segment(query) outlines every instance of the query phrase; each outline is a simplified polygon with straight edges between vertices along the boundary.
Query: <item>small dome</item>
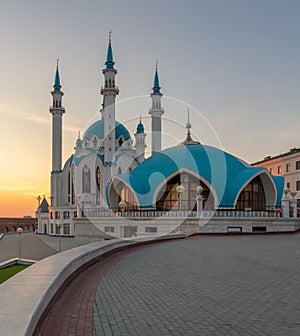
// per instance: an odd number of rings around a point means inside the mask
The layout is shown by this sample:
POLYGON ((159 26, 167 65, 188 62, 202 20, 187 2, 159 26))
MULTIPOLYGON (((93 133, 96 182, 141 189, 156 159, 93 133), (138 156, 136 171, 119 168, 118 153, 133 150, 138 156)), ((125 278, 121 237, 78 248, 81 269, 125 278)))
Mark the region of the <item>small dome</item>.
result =
MULTIPOLYGON (((100 139, 104 139, 104 120, 102 119, 97 121, 90 126, 88 128, 85 132, 83 138, 89 140, 95 135, 100 139)), ((125 142, 131 138, 129 133, 125 126, 120 123, 116 121, 115 122, 115 139, 119 139, 121 135, 122 136, 123 136, 125 142)))
POLYGON ((137 127, 136 134, 139 134, 144 133, 144 125, 140 122, 137 127))

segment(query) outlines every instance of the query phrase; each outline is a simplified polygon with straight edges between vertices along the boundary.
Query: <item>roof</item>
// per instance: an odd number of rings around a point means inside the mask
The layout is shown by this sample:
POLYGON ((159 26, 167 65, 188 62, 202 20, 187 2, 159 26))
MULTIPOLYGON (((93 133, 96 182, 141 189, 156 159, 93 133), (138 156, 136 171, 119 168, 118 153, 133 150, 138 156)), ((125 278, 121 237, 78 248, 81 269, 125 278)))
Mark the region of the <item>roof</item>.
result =
POLYGON ((291 148, 288 152, 274 156, 267 156, 263 159, 265 160, 258 161, 254 163, 250 164, 252 165, 255 165, 270 161, 275 159, 292 155, 300 152, 300 148, 291 148))
POLYGON ((156 68, 154 79, 153 93, 156 94, 161 94, 160 89, 161 87, 159 85, 159 81, 158 72, 156 68))
POLYGON ((39 209, 42 210, 40 211, 44 213, 49 212, 49 205, 45 197, 44 197, 39 207, 39 209))
POLYGON ((237 194, 248 180, 260 173, 267 172, 266 168, 254 168, 232 155, 212 146, 197 144, 185 144, 187 145, 173 147, 157 153, 144 161, 129 174, 121 174, 116 176, 131 186, 137 197, 140 207, 151 207, 154 199, 155 194, 168 177, 172 176, 179 170, 187 170, 193 172, 209 184, 215 194, 220 207, 233 206, 237 194))
POLYGON ((113 54, 112 50, 111 41, 109 41, 109 43, 107 53, 107 60, 105 64, 106 65, 106 69, 113 69, 114 64, 113 59, 113 54))
MULTIPOLYGON (((105 120, 101 119, 94 123, 90 126, 88 128, 85 132, 83 138, 90 140, 94 134, 95 135, 100 139, 104 139, 104 121, 105 120)), ((124 137, 125 141, 129 140, 131 138, 129 133, 125 126, 120 123, 116 121, 115 122, 115 139, 119 139, 121 135, 122 136, 124 137)))
POLYGON ((53 87, 54 87, 54 91, 56 92, 60 92, 61 87, 60 80, 59 71, 57 66, 56 70, 55 79, 55 83, 53 87))
POLYGON ((140 121, 139 124, 137 126, 136 134, 139 134, 144 133, 144 126, 140 121))

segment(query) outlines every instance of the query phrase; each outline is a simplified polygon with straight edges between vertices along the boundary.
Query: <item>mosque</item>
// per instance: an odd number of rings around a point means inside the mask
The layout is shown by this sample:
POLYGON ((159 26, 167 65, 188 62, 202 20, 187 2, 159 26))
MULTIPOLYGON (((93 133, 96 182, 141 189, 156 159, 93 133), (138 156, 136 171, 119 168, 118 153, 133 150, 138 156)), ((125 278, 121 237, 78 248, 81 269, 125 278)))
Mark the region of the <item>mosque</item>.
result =
MULTIPOLYGON (((65 112, 62 101, 64 95, 61 84, 59 70, 57 65, 52 95, 53 100, 49 110, 52 115, 52 161, 50 206, 45 197, 39 204, 36 214, 38 221, 38 233, 42 234, 74 236, 75 225, 79 218, 90 217, 106 220, 105 218, 129 214, 138 217, 146 217, 154 213, 175 214, 183 211, 200 217, 202 211, 220 211, 226 209, 237 211, 265 211, 280 206, 284 184, 284 178, 277 176, 271 176, 267 169, 252 167, 240 159, 222 150, 193 140, 191 136, 191 125, 189 121, 186 126, 186 137, 183 142, 161 151, 162 125, 162 117, 165 112, 162 103, 162 94, 156 65, 149 112, 151 119, 151 156, 145 159, 146 137, 145 129, 141 119, 132 137, 125 126, 117 121, 115 117, 116 100, 119 90, 116 81, 117 72, 113 56, 111 37, 109 37, 106 62, 103 70, 104 82, 101 88, 102 102, 99 119, 88 127, 83 135, 76 140, 74 151, 62 167, 62 119, 65 112)), ((102 231, 113 232, 115 228, 111 227, 102 231)))

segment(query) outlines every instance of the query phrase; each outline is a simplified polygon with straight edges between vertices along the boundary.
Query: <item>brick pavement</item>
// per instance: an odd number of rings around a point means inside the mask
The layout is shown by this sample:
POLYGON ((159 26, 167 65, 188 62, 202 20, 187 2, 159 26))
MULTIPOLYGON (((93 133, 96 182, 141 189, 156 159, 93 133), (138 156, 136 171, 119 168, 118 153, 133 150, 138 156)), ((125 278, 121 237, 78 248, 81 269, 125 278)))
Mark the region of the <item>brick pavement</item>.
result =
POLYGON ((192 335, 223 336, 227 335, 248 336, 270 335, 275 336, 300 336, 300 234, 286 235, 204 237, 189 239, 148 247, 127 256, 106 273, 100 282, 96 294, 93 318, 94 336, 127 335, 152 335, 167 336, 192 335))

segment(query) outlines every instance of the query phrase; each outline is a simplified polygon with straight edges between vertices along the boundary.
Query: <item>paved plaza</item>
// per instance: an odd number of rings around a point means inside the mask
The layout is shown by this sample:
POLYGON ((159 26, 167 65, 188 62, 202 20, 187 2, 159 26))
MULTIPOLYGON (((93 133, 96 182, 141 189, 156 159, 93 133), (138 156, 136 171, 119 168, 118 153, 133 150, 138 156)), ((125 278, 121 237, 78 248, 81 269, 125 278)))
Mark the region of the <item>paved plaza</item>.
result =
POLYGON ((93 335, 150 335, 166 336, 171 335, 234 335, 238 336, 279 335, 300 336, 300 234, 293 235, 267 235, 207 237, 194 238, 152 246, 137 251, 125 257, 117 263, 107 272, 99 283, 96 294, 93 317, 93 335))

